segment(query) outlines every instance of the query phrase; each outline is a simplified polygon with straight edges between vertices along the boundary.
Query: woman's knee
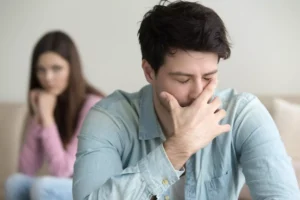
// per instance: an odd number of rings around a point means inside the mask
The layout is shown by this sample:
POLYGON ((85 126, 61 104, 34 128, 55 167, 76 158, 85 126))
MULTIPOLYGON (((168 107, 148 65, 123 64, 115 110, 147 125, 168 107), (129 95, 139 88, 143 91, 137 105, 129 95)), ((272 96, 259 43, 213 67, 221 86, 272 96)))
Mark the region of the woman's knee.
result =
POLYGON ((23 185, 27 182, 28 182, 27 178, 28 178, 27 176, 19 173, 15 174, 14 174, 8 177, 5 183, 5 189, 8 190, 15 190, 23 185))
POLYGON ((31 200, 46 200, 51 199, 49 200, 56 199, 68 199, 68 200, 72 199, 72 179, 64 178, 60 178, 48 176, 44 176, 46 177, 40 177, 36 179, 35 180, 30 191, 31 200))
POLYGON ((14 196, 19 195, 25 195, 26 197, 26 193, 29 193, 29 189, 31 186, 32 182, 32 178, 26 175, 18 173, 19 174, 14 174, 8 177, 8 178, 5 183, 5 192, 8 200, 13 194, 14 196))
POLYGON ((51 177, 46 176, 44 177, 40 177, 36 179, 35 180, 32 186, 30 191, 30 195, 32 200, 39 200, 43 199, 48 200, 51 195, 52 192, 51 192, 53 188, 52 179, 51 177))

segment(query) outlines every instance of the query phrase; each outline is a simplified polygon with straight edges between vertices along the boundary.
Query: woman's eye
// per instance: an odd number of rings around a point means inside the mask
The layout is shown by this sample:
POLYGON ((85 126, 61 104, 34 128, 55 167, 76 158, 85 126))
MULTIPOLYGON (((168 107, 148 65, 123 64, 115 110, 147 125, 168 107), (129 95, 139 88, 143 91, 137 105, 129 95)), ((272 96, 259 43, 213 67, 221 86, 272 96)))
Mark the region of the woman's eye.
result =
POLYGON ((62 68, 59 66, 54 66, 51 68, 55 71, 58 71, 62 68))
POLYGON ((39 67, 36 69, 37 73, 44 73, 46 70, 43 68, 39 67))

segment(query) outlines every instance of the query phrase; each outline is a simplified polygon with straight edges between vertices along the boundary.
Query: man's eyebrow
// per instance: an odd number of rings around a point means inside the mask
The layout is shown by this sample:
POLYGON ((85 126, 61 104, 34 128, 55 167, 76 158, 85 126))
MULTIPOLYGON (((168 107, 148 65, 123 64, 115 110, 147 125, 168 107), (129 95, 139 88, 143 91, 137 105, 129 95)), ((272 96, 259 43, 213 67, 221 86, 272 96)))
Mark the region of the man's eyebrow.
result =
POLYGON ((203 76, 208 76, 214 74, 215 74, 219 71, 217 70, 217 69, 210 72, 204 74, 203 76))
MULTIPOLYGON (((180 76, 189 76, 190 77, 194 75, 192 74, 186 73, 178 71, 174 71, 176 72, 169 72, 169 75, 180 76)), ((217 68, 216 70, 214 70, 210 72, 205 73, 203 76, 208 76, 214 74, 218 72, 217 68)))
POLYGON ((186 73, 178 71, 174 71, 176 72, 169 72, 169 75, 178 76, 189 76, 189 77, 194 75, 192 74, 186 73))

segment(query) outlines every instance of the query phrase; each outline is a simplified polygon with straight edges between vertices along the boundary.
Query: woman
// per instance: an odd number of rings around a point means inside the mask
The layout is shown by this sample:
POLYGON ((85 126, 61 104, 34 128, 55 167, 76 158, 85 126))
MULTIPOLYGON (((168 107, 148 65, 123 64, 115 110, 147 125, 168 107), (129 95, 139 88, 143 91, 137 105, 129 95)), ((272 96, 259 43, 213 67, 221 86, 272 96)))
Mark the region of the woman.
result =
POLYGON ((72 199, 72 180, 73 168, 77 146, 77 136, 81 127, 84 118, 91 107, 105 95, 87 83, 83 75, 77 49, 71 38, 63 32, 56 31, 48 33, 41 38, 34 49, 32 58, 29 91, 29 104, 30 116, 25 133, 25 141, 22 147, 19 160, 19 167, 20 173, 10 176, 7 181, 5 186, 7 200, 21 200, 25 199, 38 200, 72 199), (33 177, 45 161, 48 167, 50 176, 42 177, 33 177))

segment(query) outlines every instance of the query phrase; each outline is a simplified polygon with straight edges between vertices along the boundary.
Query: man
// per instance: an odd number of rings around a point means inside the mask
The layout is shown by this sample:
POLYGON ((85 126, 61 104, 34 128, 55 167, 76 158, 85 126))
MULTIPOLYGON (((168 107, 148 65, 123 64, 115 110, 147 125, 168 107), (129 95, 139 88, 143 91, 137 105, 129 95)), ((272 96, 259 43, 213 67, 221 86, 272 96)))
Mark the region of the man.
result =
POLYGON ((139 38, 142 54, 142 65, 145 77, 150 84, 135 93, 115 92, 92 108, 85 121, 79 137, 79 144, 73 183, 73 195, 75 200, 106 200, 110 199, 139 200, 160 199, 183 200, 208 200, 237 199, 245 178, 254 199, 266 199, 291 200, 300 199, 297 183, 290 159, 287 155, 275 125, 267 111, 256 97, 247 93, 238 93, 231 89, 216 91, 219 60, 229 58, 230 50, 225 27, 219 16, 212 10, 197 3, 179 1, 167 4, 163 1, 146 13, 139 29, 139 38))

